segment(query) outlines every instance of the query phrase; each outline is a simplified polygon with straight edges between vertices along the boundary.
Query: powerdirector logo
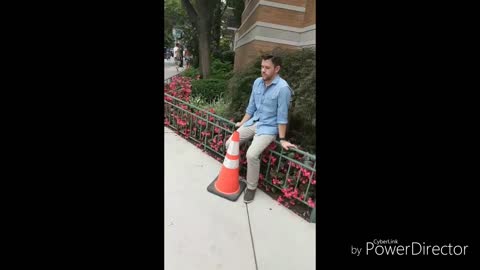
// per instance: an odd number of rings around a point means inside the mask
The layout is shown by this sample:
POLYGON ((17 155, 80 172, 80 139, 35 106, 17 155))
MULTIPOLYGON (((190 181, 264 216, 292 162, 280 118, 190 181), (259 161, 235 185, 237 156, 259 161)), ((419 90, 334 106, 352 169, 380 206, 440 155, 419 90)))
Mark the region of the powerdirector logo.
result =
POLYGON ((468 245, 462 245, 449 243, 441 244, 431 244, 424 242, 418 242, 414 241, 406 243, 401 243, 396 239, 389 239, 385 240, 381 239, 373 239, 375 240, 366 242, 364 246, 353 246, 352 244, 350 250, 352 255, 361 256, 465 256, 468 252, 468 245))

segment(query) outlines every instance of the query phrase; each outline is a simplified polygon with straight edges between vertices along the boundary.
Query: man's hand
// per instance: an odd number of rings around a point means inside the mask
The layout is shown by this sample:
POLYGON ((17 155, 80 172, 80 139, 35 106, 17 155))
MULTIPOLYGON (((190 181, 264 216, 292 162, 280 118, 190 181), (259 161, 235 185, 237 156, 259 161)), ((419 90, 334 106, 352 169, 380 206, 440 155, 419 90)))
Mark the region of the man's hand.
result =
POLYGON ((237 122, 235 125, 236 128, 240 127, 242 124, 241 122, 237 122))
POLYGON ((280 142, 282 147, 286 150, 289 150, 289 148, 297 148, 297 146, 285 140, 281 140, 280 142))

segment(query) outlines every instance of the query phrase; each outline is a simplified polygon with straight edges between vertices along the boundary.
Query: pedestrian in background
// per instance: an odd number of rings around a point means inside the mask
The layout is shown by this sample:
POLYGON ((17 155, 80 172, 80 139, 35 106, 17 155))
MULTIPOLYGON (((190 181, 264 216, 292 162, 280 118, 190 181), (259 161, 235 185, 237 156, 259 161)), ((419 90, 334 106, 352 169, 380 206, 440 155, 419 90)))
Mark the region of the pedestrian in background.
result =
POLYGON ((192 56, 189 50, 187 49, 185 49, 185 53, 184 57, 186 66, 186 69, 190 68, 192 60, 192 56))
POLYGON ((179 62, 179 67, 182 68, 184 64, 184 47, 180 44, 178 51, 179 51, 179 58, 180 64, 179 62))
POLYGON ((174 48, 174 59, 176 66, 177 71, 179 71, 180 63, 180 58, 181 60, 180 53, 180 44, 178 43, 176 43, 176 46, 174 48))

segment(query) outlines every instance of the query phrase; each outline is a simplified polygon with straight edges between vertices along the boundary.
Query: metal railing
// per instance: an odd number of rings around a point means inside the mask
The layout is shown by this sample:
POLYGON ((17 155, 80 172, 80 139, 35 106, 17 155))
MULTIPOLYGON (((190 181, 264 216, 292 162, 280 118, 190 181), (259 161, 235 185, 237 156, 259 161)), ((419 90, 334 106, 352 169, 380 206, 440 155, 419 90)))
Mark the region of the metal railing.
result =
MULTIPOLYGON (((265 191, 270 196, 278 201, 309 222, 316 222, 316 209, 315 205, 316 199, 315 187, 316 181, 316 156, 298 149, 293 148, 286 152, 280 145, 279 141, 275 141, 262 153, 259 183, 258 187, 265 191)), ((225 142, 235 129, 235 123, 222 117, 184 101, 174 96, 164 93, 164 124, 175 131, 222 163, 226 153, 225 142)), ((246 177, 246 150, 251 143, 247 142, 240 147, 240 176, 246 177)), ((170 83, 178 74, 165 80, 165 83, 170 83)))

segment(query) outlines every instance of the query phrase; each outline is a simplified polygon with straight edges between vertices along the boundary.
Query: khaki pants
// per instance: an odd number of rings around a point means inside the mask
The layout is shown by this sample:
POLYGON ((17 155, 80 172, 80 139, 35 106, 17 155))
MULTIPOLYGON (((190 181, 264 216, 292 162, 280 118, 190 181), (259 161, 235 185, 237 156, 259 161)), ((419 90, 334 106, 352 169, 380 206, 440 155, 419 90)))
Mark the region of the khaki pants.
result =
MULTIPOLYGON (((258 183, 260 168, 260 155, 275 139, 277 135, 256 135, 256 123, 251 126, 247 127, 242 126, 237 130, 239 133, 240 145, 253 137, 253 140, 247 151, 246 155, 247 163, 247 187, 250 189, 256 189, 258 183)), ((226 143, 227 150, 231 138, 229 138, 226 143)))

